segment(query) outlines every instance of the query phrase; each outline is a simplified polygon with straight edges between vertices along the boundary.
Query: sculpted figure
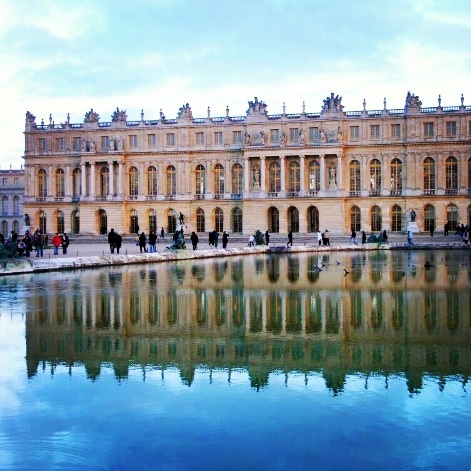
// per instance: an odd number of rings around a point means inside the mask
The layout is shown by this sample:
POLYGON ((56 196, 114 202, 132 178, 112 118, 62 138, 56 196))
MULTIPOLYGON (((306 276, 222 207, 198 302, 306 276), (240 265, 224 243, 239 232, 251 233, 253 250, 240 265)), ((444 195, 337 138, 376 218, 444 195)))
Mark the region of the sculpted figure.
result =
POLYGON ((90 151, 91 152, 96 152, 96 147, 94 141, 90 141, 89 145, 90 151))
POLYGON ((114 151, 115 149, 115 143, 114 138, 112 135, 109 140, 109 150, 114 151))

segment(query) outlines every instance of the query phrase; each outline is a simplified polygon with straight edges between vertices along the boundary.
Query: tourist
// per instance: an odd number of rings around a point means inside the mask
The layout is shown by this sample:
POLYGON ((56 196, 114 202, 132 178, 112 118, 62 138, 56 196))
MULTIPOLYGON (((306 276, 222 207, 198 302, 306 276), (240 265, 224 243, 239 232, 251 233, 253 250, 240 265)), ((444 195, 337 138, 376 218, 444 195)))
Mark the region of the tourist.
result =
POLYGON ((53 255, 58 255, 58 250, 59 248, 62 244, 62 240, 58 233, 57 233, 53 236, 52 240, 53 250, 53 255))
POLYGON ((413 246, 413 235, 412 231, 409 230, 407 233, 407 241, 409 246, 413 246))
POLYGON ((269 245, 270 235, 268 231, 268 229, 265 233, 265 245, 269 246, 267 245, 269 245))
POLYGON ((199 239, 196 233, 193 231, 191 234, 190 239, 192 243, 193 250, 197 250, 197 246, 199 239))
POLYGON ((324 232, 324 235, 325 245, 330 246, 330 234, 328 229, 327 228, 324 232))
POLYGON ((321 246, 322 244, 322 235, 319 229, 317 232, 317 237, 318 245, 321 246))
POLYGON ((292 231, 289 231, 288 236, 288 241, 286 247, 291 246, 292 248, 293 242, 293 235, 292 231))
POLYGON ((362 244, 363 246, 366 242, 366 238, 367 239, 365 231, 362 231, 362 244))
POLYGON ((430 233, 431 237, 433 237, 435 228, 433 221, 432 223, 431 221, 430 226, 430 233))
POLYGON ((154 231, 151 230, 149 236, 149 253, 155 253, 156 251, 156 246, 157 236, 154 231))
POLYGON ((228 232, 226 231, 224 231, 222 237, 223 249, 225 249, 227 248, 228 238, 228 232))
POLYGON ((383 230, 382 235, 382 239, 385 243, 386 242, 388 241, 388 237, 386 231, 387 230, 383 230))
POLYGON ((63 233, 62 238, 61 236, 62 244, 61 242, 63 254, 67 254, 67 249, 69 245, 69 239, 66 233, 63 233))
POLYGON ((116 233, 115 233, 113 228, 112 227, 108 235, 108 242, 110 246, 110 249, 112 255, 114 252, 116 240, 116 233))
POLYGON ((147 241, 147 238, 144 232, 142 232, 138 239, 139 249, 140 247, 140 253, 146 253, 147 251, 146 245, 147 241))
POLYGON ((468 226, 466 226, 463 233, 463 240, 464 244, 468 244, 469 242, 469 231, 468 226))
POLYGON ((356 238, 356 232, 352 226, 350 238, 350 244, 357 245, 356 238))
POLYGON ((212 230, 210 233, 209 231, 208 239, 208 243, 211 248, 214 244, 214 233, 212 230))
POLYGON ((34 235, 33 239, 36 251, 36 257, 43 257, 43 248, 45 244, 45 240, 44 235, 40 229, 37 229, 34 235))
POLYGON ((160 236, 163 240, 164 238, 165 232, 163 227, 162 227, 160 232, 160 236))
POLYGON ((30 236, 29 235, 29 230, 27 230, 21 242, 23 242, 24 246, 24 254, 26 257, 30 257, 30 253, 32 250, 32 241, 30 236))
POLYGON ((449 222, 447 221, 444 226, 444 236, 448 236, 449 226, 449 222))
POLYGON ((116 233, 115 236, 115 243, 116 253, 119 254, 119 251, 122 245, 122 236, 118 233, 116 233))
POLYGON ((254 239, 255 241, 254 235, 251 235, 248 240, 248 246, 250 247, 254 246, 254 239))
POLYGON ((213 240, 215 248, 217 248, 218 244, 218 240, 219 234, 217 231, 218 230, 214 230, 213 236, 213 240))

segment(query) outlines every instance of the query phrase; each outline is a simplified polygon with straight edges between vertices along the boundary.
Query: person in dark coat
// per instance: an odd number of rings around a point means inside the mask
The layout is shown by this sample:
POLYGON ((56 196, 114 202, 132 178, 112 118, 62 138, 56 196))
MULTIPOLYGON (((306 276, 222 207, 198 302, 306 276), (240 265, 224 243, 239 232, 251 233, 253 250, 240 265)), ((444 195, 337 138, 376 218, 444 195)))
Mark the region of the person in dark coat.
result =
POLYGON ((69 245, 69 239, 66 233, 63 233, 62 238, 62 246, 63 254, 67 254, 67 249, 69 245))
POLYGON ((163 239, 164 239, 165 233, 164 229, 162 226, 160 233, 160 237, 163 239))
POLYGON ((193 249, 193 250, 197 250, 197 246, 199 239, 196 233, 193 231, 191 234, 190 239, 192 243, 193 249))
POLYGON ((114 253, 116 237, 116 233, 115 233, 113 228, 112 227, 108 235, 108 242, 110 246, 110 249, 111 253, 114 253))
POLYGON ((210 247, 214 245, 214 232, 212 231, 210 232, 209 233, 208 238, 208 242, 210 247))
POLYGON ((362 231, 362 244, 363 246, 366 242, 366 238, 367 239, 365 231, 362 231))
POLYGON ((293 234, 291 230, 290 232, 289 230, 288 237, 287 247, 290 246, 292 247, 293 243, 293 234))
POLYGON ((228 238, 228 232, 226 231, 224 231, 222 237, 223 249, 225 249, 227 248, 228 238))
POLYGON ((119 251, 122 245, 122 236, 120 234, 116 233, 115 238, 115 246, 117 254, 119 254, 119 251))
POLYGON ((144 252, 145 254, 147 251, 146 245, 147 241, 147 238, 144 232, 143 231, 139 237, 139 241, 140 253, 144 252))
POLYGON ((268 246, 269 245, 270 235, 268 231, 268 229, 265 233, 265 244, 268 246))
POLYGON ((154 231, 150 231, 149 238, 149 253, 155 253, 156 251, 156 246, 157 236, 154 231))

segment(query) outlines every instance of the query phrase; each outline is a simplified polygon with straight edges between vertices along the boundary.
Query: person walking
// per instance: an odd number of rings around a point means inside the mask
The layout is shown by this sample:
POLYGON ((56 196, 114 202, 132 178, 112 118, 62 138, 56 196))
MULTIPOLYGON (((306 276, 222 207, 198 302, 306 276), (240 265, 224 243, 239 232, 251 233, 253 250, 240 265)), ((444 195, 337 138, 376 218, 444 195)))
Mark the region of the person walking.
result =
POLYGON ((115 243, 116 253, 119 254, 119 251, 122 245, 122 236, 118 233, 116 233, 115 238, 115 243))
POLYGON ((160 236, 163 240, 164 238, 165 232, 163 227, 162 227, 160 232, 160 236))
POLYGON ((362 231, 362 244, 363 246, 366 242, 366 235, 365 231, 362 231))
POLYGON ((356 232, 352 226, 350 240, 350 244, 357 245, 356 238, 356 232))
POLYGON ((265 244, 268 246, 269 245, 270 235, 268 231, 268 229, 265 233, 265 244))
POLYGON ((217 248, 218 246, 218 242, 219 234, 216 229, 215 231, 214 229, 213 235, 214 247, 217 248))
POLYGON ((322 235, 319 229, 317 232, 317 237, 318 245, 321 246, 322 244, 322 235))
POLYGON ((413 235, 412 231, 409 230, 407 233, 407 241, 409 246, 413 246, 414 245, 413 242, 413 235))
POLYGON ((324 232, 325 245, 330 246, 330 234, 328 229, 327 228, 324 232))
POLYGON ((59 248, 62 244, 62 240, 58 233, 57 233, 53 236, 52 240, 53 250, 53 255, 58 255, 58 252, 59 248))
POLYGON ((69 245, 69 239, 66 233, 63 233, 62 238, 61 236, 62 242, 62 244, 61 242, 63 254, 67 254, 67 249, 69 245))
POLYGON ((156 246, 157 236, 154 231, 151 230, 149 236, 149 253, 155 253, 156 251, 156 246))
POLYGON ((196 233, 193 231, 191 234, 190 239, 192 243, 193 250, 197 250, 197 246, 199 239, 196 233))
POLYGON ((43 257, 43 249, 45 244, 44 235, 42 232, 42 230, 38 229, 35 234, 34 237, 34 242, 36 249, 36 257, 43 257))
POLYGON ((146 245, 147 241, 147 238, 144 232, 142 232, 138 239, 140 249, 140 253, 146 253, 147 251, 146 245))
POLYGON ((291 230, 290 232, 289 230, 288 237, 287 247, 290 246, 292 247, 293 243, 293 234, 291 230))
POLYGON ((433 222, 431 222, 430 225, 430 233, 431 237, 433 237, 435 229, 435 226, 433 222))
POLYGON ((223 249, 225 249, 227 248, 228 240, 228 232, 226 231, 224 231, 222 237, 223 249))
POLYGON ((110 246, 110 251, 112 255, 114 252, 116 240, 116 234, 113 227, 111 229, 108 235, 108 242, 110 246))

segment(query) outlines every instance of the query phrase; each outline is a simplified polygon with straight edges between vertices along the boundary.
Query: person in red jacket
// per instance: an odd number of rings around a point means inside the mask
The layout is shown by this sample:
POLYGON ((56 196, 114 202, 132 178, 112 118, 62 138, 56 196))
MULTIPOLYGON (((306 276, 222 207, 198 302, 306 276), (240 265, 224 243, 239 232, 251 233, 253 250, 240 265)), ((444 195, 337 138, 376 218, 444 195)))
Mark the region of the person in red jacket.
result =
POLYGON ((62 239, 57 232, 52 238, 53 252, 54 255, 58 255, 58 250, 59 248, 62 244, 62 239))

